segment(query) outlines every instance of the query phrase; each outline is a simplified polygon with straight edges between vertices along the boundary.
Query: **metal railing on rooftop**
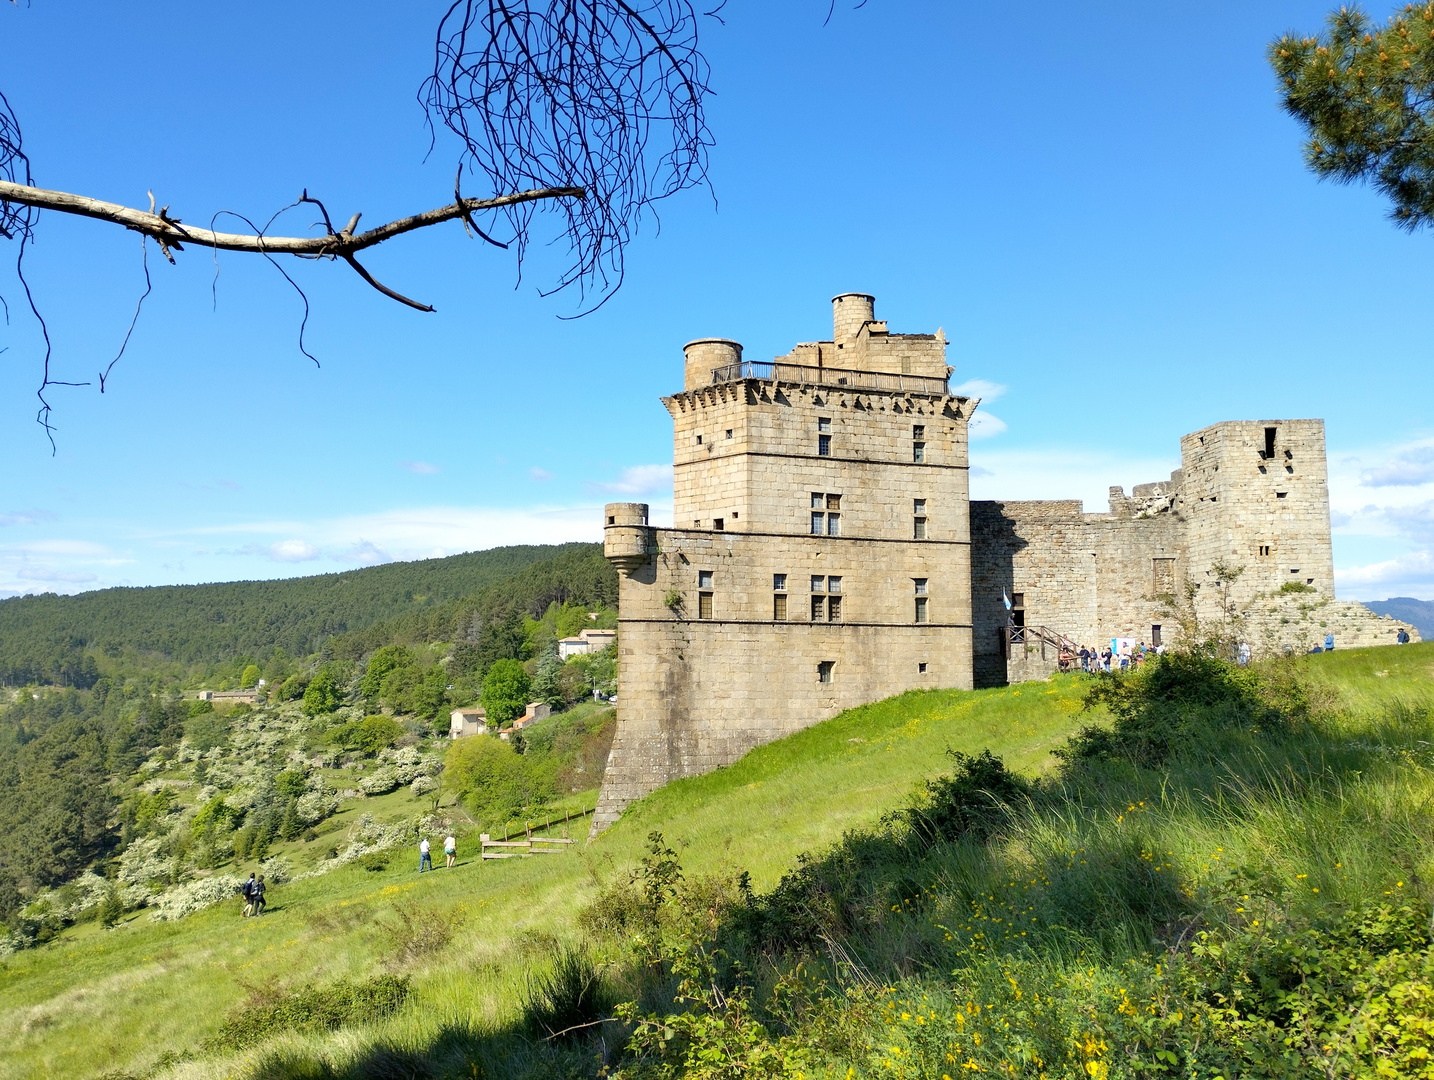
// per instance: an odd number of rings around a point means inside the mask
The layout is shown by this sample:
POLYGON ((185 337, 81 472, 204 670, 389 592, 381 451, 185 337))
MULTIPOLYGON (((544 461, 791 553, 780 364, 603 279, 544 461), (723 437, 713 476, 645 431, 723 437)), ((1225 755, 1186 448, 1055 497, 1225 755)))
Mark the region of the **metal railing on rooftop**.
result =
POLYGON ((944 396, 949 392, 946 378, 843 369, 772 362, 741 361, 712 370, 712 383, 717 384, 751 378, 810 385, 832 386, 857 390, 888 391, 944 396))

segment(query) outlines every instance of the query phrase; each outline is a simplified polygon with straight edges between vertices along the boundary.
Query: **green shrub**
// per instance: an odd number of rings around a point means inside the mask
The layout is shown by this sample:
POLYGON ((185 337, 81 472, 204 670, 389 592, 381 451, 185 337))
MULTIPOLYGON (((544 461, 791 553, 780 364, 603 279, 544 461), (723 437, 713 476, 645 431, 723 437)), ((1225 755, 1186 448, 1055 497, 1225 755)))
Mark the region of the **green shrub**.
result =
POLYGON ((526 1026, 535 1034, 546 1039, 562 1038, 575 1039, 588 1035, 597 1022, 609 1016, 614 1003, 597 966, 584 949, 563 943, 553 950, 550 967, 528 972, 523 1011, 526 1026))
POLYGON ((307 986, 283 994, 276 999, 251 1001, 226 1020, 209 1044, 215 1050, 238 1050, 272 1036, 291 1031, 328 1031, 352 1024, 373 1022, 390 1016, 400 1008, 409 994, 409 978, 382 974, 363 982, 340 981, 326 987, 307 986))
POLYGON ((925 782, 925 798, 906 811, 905 815, 913 831, 926 840, 967 840, 984 841, 997 832, 1009 818, 1010 814, 1029 798, 1032 786, 1025 779, 1006 770, 1003 761, 987 749, 975 756, 947 750, 954 763, 953 774, 925 782))
POLYGON ((381 872, 388 868, 393 857, 389 851, 374 851, 363 854, 353 861, 368 872, 381 872))
POLYGON ((1312 593, 1317 591, 1314 587, 1298 581, 1290 581, 1282 584, 1279 590, 1280 594, 1289 594, 1312 593))

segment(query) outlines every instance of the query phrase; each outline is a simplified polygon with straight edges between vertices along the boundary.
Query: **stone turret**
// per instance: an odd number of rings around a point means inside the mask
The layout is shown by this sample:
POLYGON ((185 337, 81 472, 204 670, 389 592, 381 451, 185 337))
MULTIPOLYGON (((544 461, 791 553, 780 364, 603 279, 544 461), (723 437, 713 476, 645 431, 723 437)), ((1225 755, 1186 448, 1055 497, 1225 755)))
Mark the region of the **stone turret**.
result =
POLYGON ((622 573, 629 576, 647 562, 656 549, 655 530, 648 525, 649 505, 640 503, 612 503, 605 506, 604 555, 622 573))
POLYGON ((863 326, 868 323, 874 321, 874 297, 868 294, 856 293, 844 293, 833 298, 833 342, 845 342, 856 338, 863 326))
POLYGON ((690 341, 684 346, 685 368, 684 390, 689 392, 713 384, 713 370, 729 367, 742 361, 742 345, 735 341, 723 338, 707 338, 690 341))

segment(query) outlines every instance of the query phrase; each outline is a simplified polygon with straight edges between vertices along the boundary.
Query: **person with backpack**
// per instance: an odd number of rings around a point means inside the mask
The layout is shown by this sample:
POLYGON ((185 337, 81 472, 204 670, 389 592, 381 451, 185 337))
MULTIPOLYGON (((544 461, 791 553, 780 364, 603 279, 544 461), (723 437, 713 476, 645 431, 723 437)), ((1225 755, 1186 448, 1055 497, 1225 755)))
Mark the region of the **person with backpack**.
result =
POLYGON ((252 913, 254 901, 255 874, 251 872, 250 878, 241 885, 240 890, 240 894, 244 901, 244 906, 241 912, 241 917, 249 917, 252 913))
POLYGON ((253 902, 253 914, 257 917, 262 915, 266 903, 265 898, 265 885, 263 875, 258 875, 257 879, 254 883, 251 893, 253 902))

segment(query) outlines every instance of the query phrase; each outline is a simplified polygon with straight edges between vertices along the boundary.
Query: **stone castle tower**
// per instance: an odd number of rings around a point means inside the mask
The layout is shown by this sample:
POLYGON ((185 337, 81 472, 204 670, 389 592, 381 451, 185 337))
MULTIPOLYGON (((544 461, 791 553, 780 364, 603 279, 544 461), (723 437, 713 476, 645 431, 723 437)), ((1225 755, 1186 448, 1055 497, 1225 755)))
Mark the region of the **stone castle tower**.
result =
POLYGON ((971 688, 1046 677, 1072 647, 1108 645, 1113 637, 1159 645, 1179 635, 1175 608, 1191 585, 1201 620, 1236 619, 1256 651, 1304 650, 1334 634, 1340 647, 1393 642, 1401 624, 1335 598, 1322 420, 1233 421, 1216 424, 1181 439, 1181 467, 1166 481, 1111 490, 1109 512, 1087 514, 1079 500, 970 502, 967 427, 978 400, 950 393, 943 334, 894 334, 875 316, 873 297, 849 292, 833 299, 833 339, 802 344, 771 362, 746 361, 737 342, 709 337, 685 345, 685 388, 662 401, 674 421, 674 528, 652 528, 645 504, 615 503, 605 509, 605 554, 620 571, 618 725, 593 826, 601 831, 631 802, 671 780, 727 765, 754 747, 865 703, 916 688, 971 688), (1242 570, 1232 585, 1219 583, 1221 566, 1242 570))
POLYGON ((662 400, 674 420, 674 529, 653 529, 643 504, 612 504, 606 509, 605 551, 620 570, 620 699, 618 728, 595 821, 598 830, 615 819, 622 807, 668 781, 731 763, 751 748, 855 706, 917 687, 971 687, 972 663, 967 426, 977 400, 950 394, 943 334, 895 334, 875 318, 873 297, 848 293, 834 298, 833 339, 802 344, 771 362, 744 361, 739 343, 705 338, 686 345, 684 390, 662 400))

